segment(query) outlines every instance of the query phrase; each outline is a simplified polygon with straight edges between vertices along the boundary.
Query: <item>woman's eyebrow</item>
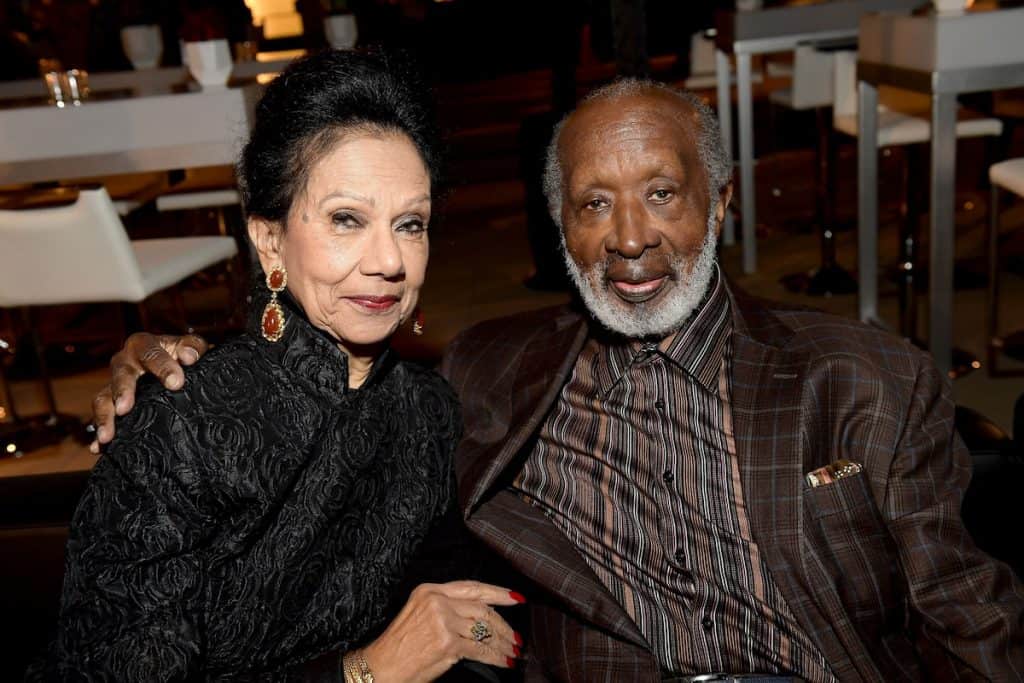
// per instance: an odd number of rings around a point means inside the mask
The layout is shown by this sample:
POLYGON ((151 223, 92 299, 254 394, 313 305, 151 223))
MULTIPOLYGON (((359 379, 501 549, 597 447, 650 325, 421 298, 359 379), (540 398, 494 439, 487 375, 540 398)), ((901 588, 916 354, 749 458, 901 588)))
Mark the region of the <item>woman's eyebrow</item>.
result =
POLYGON ((428 193, 409 200, 405 204, 406 209, 425 203, 429 203, 431 201, 431 197, 428 193))
POLYGON ((353 192, 346 190, 339 190, 327 194, 318 204, 318 206, 322 206, 327 201, 334 198, 343 198, 355 200, 367 204, 372 207, 375 206, 375 199, 353 192))

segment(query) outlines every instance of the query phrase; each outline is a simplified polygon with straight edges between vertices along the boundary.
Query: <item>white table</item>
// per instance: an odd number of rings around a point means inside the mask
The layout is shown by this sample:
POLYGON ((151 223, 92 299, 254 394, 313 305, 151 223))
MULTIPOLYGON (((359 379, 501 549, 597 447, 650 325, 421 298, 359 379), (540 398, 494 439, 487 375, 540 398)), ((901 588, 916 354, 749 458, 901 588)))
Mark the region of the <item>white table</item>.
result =
MULTIPOLYGON (((135 94, 150 94, 186 86, 191 78, 187 68, 182 65, 149 69, 112 72, 89 72, 89 86, 91 91, 98 94, 114 91, 129 91, 135 94)), ((236 82, 254 80, 265 74, 276 74, 285 68, 302 51, 289 51, 281 53, 268 53, 267 58, 237 62, 233 66, 230 79, 236 82)), ((0 101, 47 97, 47 90, 42 78, 0 82, 0 101)))
POLYGON ((952 368, 952 322, 955 237, 956 103, 957 94, 1024 87, 1024 8, 986 12, 973 12, 958 16, 904 16, 881 14, 862 18, 858 62, 858 207, 859 316, 866 321, 878 320, 878 238, 877 119, 878 85, 889 85, 931 95, 930 244, 929 292, 930 300, 928 345, 938 368, 945 373, 952 368))
MULTIPOLYGON (((747 11, 723 11, 716 14, 716 77, 719 121, 726 148, 732 152, 732 135, 729 54, 735 54, 739 126, 740 207, 742 216, 743 272, 748 273, 756 272, 756 216, 754 178, 754 145, 751 59, 753 55, 794 50, 799 44, 853 38, 857 36, 859 18, 864 12, 887 9, 908 11, 926 0, 835 0, 830 2, 747 11)), ((735 231, 731 215, 727 214, 723 240, 728 246, 735 243, 735 231)))
POLYGON ((0 109, 0 185, 41 182, 105 175, 160 171, 234 163, 251 126, 253 109, 263 86, 253 84, 248 86, 106 100, 86 100, 82 106, 58 108, 44 105, 0 109))

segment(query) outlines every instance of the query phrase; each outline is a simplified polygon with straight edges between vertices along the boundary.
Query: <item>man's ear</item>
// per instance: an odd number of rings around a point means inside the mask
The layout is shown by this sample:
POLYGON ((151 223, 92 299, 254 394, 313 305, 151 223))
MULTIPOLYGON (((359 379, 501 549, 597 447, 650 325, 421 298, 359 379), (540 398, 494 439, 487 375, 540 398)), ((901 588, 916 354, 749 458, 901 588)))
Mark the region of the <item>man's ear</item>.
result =
POLYGON ((268 221, 259 217, 250 217, 247 222, 247 229, 250 240, 254 246, 264 272, 269 273, 271 269, 282 264, 283 260, 282 246, 283 228, 279 223, 268 221))
POLYGON ((716 210, 717 235, 720 236, 723 223, 727 214, 728 208, 733 192, 733 184, 731 180, 722 188, 719 194, 716 210))

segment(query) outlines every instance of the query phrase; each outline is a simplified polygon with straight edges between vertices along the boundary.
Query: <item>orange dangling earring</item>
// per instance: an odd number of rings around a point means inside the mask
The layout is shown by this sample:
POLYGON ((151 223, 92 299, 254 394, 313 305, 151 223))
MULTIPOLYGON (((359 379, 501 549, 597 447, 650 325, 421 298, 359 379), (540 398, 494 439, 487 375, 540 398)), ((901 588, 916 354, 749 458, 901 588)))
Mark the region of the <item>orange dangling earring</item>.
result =
POLYGON ((423 336, 425 319, 422 310, 417 306, 414 312, 413 318, 412 333, 417 336, 423 336))
POLYGON ((263 312, 261 322, 261 329, 262 335, 267 341, 276 342, 282 338, 285 328, 284 312, 277 300, 277 294, 285 289, 287 282, 287 272, 283 266, 275 266, 266 277, 266 284, 271 293, 271 297, 263 312))

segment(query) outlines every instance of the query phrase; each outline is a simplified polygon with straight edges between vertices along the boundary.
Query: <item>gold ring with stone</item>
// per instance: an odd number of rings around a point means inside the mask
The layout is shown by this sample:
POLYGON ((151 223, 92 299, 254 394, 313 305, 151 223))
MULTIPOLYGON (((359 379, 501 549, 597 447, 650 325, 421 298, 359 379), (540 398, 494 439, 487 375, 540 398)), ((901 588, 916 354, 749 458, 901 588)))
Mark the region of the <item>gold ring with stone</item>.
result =
POLYGON ((476 642, 482 642, 493 636, 487 624, 481 620, 476 620, 471 629, 471 635, 476 642))

